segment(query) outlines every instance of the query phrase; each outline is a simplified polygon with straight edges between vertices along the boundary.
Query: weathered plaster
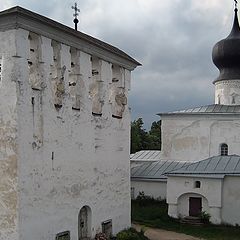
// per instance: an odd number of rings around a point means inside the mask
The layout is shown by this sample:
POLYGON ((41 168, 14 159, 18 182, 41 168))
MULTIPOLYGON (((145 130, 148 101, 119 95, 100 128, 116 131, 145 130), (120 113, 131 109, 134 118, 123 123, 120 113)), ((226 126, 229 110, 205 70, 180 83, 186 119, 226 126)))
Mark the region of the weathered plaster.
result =
MULTIPOLYGON (((126 98, 124 101, 124 108, 121 112, 121 119, 112 118, 112 104, 109 100, 112 78, 112 64, 101 59, 101 78, 98 82, 102 85, 98 89, 101 105, 99 117, 92 114, 94 102, 93 97, 89 95, 93 81, 91 55, 77 49, 75 61, 80 65, 73 71, 71 63, 73 58, 70 52, 72 47, 36 34, 37 43, 29 43, 29 35, 34 34, 21 29, 0 33, 1 54, 3 63, 2 80, 0 90, 0 171, 1 175, 0 186, 0 239, 9 240, 45 240, 54 239, 57 233, 70 230, 71 239, 78 239, 78 218, 80 210, 83 206, 88 206, 91 210, 91 237, 101 230, 101 223, 112 218, 113 234, 130 226, 130 213, 129 128, 130 118, 126 98), (80 81, 78 86, 73 92, 69 82, 80 81), (6 41, 12 45, 12 52, 3 52, 6 48, 6 41), (31 46, 35 48, 37 55, 31 56, 31 46), (29 67, 30 57, 34 63, 29 67), (40 76, 35 83, 35 76, 40 76)), ((130 86, 130 72, 123 69, 121 87, 125 99, 130 86)))
POLYGON ((196 161, 220 154, 220 144, 225 143, 229 145, 229 154, 240 154, 240 150, 239 146, 240 142, 240 125, 235 116, 219 115, 192 115, 190 114, 186 116, 181 115, 177 116, 162 116, 162 152, 161 159, 187 161, 196 161))

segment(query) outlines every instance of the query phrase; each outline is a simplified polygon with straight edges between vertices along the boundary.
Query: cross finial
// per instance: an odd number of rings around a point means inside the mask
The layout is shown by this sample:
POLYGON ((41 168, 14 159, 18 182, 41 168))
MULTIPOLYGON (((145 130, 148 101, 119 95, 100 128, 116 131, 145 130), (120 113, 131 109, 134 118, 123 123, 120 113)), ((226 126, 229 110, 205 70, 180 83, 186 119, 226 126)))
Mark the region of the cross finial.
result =
POLYGON ((238 7, 237 4, 238 6, 238 1, 236 0, 234 0, 235 4, 235 8, 237 11, 238 7))
POLYGON ((77 8, 77 4, 76 1, 74 6, 72 6, 72 10, 73 8, 75 12, 73 15, 75 17, 73 21, 75 24, 75 29, 77 32, 77 25, 79 21, 77 17, 78 17, 79 13, 77 12, 80 12, 80 9, 77 8))

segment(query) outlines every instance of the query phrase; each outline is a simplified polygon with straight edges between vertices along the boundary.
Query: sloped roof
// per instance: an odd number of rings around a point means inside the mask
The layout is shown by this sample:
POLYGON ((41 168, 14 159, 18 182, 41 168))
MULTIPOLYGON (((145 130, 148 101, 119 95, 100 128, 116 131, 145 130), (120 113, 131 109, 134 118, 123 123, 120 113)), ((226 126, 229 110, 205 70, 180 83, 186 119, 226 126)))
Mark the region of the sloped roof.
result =
POLYGON ((213 105, 209 105, 192 108, 188 109, 171 112, 165 113, 159 113, 158 115, 169 115, 186 114, 192 114, 190 115, 197 114, 240 114, 240 105, 227 105, 215 104, 211 104, 213 105))
POLYGON ((155 161, 157 162, 153 162, 145 163, 139 166, 135 167, 131 169, 131 178, 134 179, 153 179, 155 180, 160 179, 164 179, 168 178, 164 175, 166 172, 169 172, 175 169, 177 169, 190 164, 189 162, 169 161, 155 161))
POLYGON ((111 53, 127 61, 132 64, 133 68, 141 64, 120 49, 100 40, 81 32, 48 18, 18 6, 11 8, 0 12, 0 29, 5 30, 14 29, 19 27, 24 29, 38 33, 58 41, 60 40, 66 44, 70 43, 77 47, 81 48, 81 43, 88 44, 84 47, 84 51, 91 54, 91 48, 94 47, 96 52, 100 49, 111 53))
POLYGON ((182 166, 181 168, 166 172, 167 175, 240 175, 240 156, 238 155, 230 155, 228 156, 214 156, 204 160, 198 162, 192 163, 189 165, 182 166))
POLYGON ((156 160, 156 161, 160 160, 160 155, 161 151, 149 150, 142 150, 130 155, 130 160, 144 160, 142 161, 149 160, 156 160))

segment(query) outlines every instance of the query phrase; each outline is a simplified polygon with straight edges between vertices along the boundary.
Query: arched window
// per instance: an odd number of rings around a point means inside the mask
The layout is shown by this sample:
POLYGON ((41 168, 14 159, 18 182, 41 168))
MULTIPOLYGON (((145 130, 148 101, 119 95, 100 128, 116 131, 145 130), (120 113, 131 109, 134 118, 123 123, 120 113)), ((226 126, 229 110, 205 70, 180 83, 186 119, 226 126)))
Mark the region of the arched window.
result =
POLYGON ((221 156, 227 156, 228 154, 228 145, 224 143, 222 144, 221 144, 220 148, 220 152, 221 156))

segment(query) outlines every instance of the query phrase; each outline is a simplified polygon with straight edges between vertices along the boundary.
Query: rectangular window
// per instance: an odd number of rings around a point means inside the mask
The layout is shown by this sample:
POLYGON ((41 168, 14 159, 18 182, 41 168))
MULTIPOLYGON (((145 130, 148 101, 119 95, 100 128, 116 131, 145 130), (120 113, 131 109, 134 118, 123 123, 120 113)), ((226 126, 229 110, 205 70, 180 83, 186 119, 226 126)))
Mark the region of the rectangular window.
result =
POLYGON ((56 235, 56 240, 70 240, 70 231, 67 231, 59 233, 56 235))
POLYGON ((102 223, 102 231, 105 235, 106 233, 107 238, 109 239, 112 235, 112 220, 108 220, 103 222, 102 223))

